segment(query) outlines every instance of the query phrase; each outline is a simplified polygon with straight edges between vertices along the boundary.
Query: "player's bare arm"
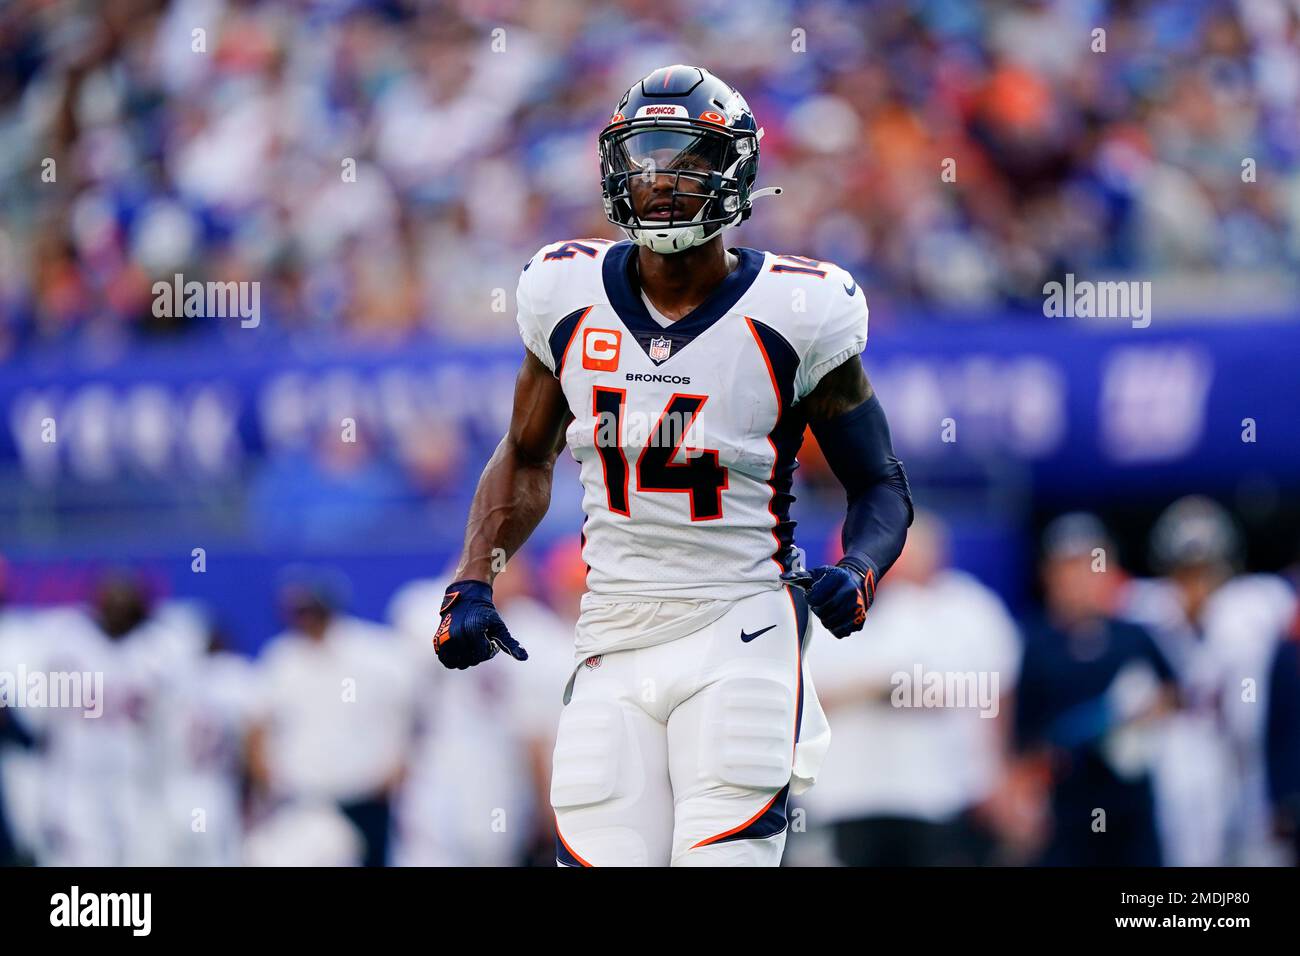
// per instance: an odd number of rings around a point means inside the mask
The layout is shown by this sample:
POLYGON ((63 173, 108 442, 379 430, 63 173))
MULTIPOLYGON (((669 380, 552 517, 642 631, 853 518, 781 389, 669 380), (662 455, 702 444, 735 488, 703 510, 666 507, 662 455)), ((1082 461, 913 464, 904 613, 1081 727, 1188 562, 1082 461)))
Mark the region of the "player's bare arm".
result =
POLYGON ((805 418, 812 424, 826 422, 855 409, 872 397, 874 392, 860 361, 851 360, 845 362, 827 374, 818 385, 802 402, 805 418))
POLYGON ((879 581, 900 555, 914 514, 905 472, 893 452, 887 419, 859 360, 853 357, 829 372, 803 401, 804 413, 831 469, 846 490, 847 511, 842 534, 843 558, 835 565, 815 569, 807 575, 809 605, 832 634, 841 638, 863 627, 879 581))
POLYGON ((555 460, 564 446, 564 434, 570 413, 558 380, 532 353, 527 351, 516 381, 512 415, 508 431, 485 468, 472 501, 461 560, 443 603, 442 618, 434 643, 440 660, 449 668, 461 669, 483 662, 503 649, 518 659, 526 659, 526 652, 512 639, 491 601, 491 584, 508 559, 525 543, 549 508, 555 460))
POLYGON ((463 551, 455 575, 456 579, 476 580, 491 584, 508 559, 524 544, 549 508, 554 464, 564 445, 564 430, 571 415, 557 379, 531 352, 527 352, 517 377, 510 426, 481 475, 471 506, 463 551))

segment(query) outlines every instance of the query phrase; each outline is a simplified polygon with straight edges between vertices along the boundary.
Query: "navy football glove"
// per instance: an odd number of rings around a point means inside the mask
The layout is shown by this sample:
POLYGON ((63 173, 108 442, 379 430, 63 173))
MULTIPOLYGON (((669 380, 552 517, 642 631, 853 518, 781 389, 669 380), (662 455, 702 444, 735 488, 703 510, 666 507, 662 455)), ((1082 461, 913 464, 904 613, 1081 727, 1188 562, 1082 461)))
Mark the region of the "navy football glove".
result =
POLYGON ((489 660, 502 650, 517 660, 526 660, 529 654, 511 637, 503 620, 493 604, 491 586, 484 582, 466 580, 452 583, 446 591, 441 609, 441 621, 434 638, 435 651, 442 664, 449 669, 465 669, 489 660))
POLYGON ((808 571, 799 570, 782 575, 783 580, 807 589, 808 605, 830 632, 840 639, 863 628, 867 611, 874 600, 875 574, 871 568, 860 569, 855 563, 842 562, 834 566, 821 566, 808 571))

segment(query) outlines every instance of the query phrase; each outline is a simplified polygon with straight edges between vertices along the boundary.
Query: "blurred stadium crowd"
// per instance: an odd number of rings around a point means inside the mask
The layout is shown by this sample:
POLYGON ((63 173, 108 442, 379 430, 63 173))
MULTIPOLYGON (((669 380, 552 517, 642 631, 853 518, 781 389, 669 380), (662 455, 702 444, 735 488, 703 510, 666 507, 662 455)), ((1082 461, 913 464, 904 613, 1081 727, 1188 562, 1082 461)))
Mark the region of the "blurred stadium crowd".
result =
POLYGON ((1022 304, 1039 313, 1044 281, 1072 270, 1182 276, 1161 295, 1201 306, 1209 279, 1222 310, 1261 309, 1290 293, 1300 256, 1300 9, 1293 0, 1188 0, 1175 4, 1025 0, 971 4, 933 0, 770 0, 741 4, 711 0, 479 2, 252 0, 13 0, 0 10, 0 356, 30 343, 172 333, 188 321, 152 315, 150 285, 159 278, 262 281, 262 310, 278 328, 389 341, 424 331, 464 339, 510 338, 511 314, 490 309, 491 289, 513 290, 518 267, 544 240, 611 233, 598 204, 595 136, 627 83, 666 61, 702 62, 743 91, 766 129, 761 180, 787 189, 741 232, 744 244, 834 259, 869 287, 877 324, 901 301, 953 310, 1022 304), (955 182, 940 181, 941 162, 955 159, 955 182))
MULTIPOLYGON (((1295 591, 1300 575, 1240 574, 1240 539, 1229 514, 1206 498, 1176 501, 1155 523, 1150 546, 1159 577, 1132 579, 1118 564, 1106 528, 1092 515, 1071 512, 1048 524, 1041 549, 1042 605, 1017 622, 991 590, 948 564, 944 522, 923 512, 862 633, 838 642, 816 624, 809 650, 816 687, 834 728, 831 749, 818 783, 792 812, 788 865, 1284 865, 1300 859, 1300 622, 1295 591)), ((40 672, 102 674, 102 689, 77 706, 0 708, 0 806, 5 810, 0 854, 13 861, 79 865, 554 865, 548 766, 565 683, 575 666, 571 635, 585 574, 574 541, 534 559, 521 554, 497 581, 497 603, 531 657, 521 664, 503 657, 465 672, 443 671, 428 645, 445 581, 414 581, 394 593, 384 625, 350 616, 337 606, 342 584, 326 570, 300 571, 284 579, 280 596, 287 627, 252 661, 224 650, 198 607, 151 605, 141 584, 124 575, 104 579, 91 607, 0 612, 0 677, 40 672)))

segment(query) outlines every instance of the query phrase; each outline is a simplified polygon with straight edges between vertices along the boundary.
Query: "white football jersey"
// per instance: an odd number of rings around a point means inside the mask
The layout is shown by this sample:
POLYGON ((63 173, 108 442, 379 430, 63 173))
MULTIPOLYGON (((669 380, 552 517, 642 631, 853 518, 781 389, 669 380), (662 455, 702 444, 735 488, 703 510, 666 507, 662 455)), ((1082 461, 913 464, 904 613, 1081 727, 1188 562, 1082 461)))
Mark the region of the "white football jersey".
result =
POLYGON ((526 265, 517 289, 518 321, 525 344, 558 378, 574 417, 565 437, 580 467, 584 493, 583 553, 592 594, 663 600, 733 600, 780 586, 779 573, 790 568, 794 553, 791 483, 805 424, 798 405, 827 372, 864 350, 869 323, 865 296, 848 273, 831 263, 738 248, 739 265, 695 311, 666 327, 651 317, 636 281, 634 244, 582 239, 545 246, 526 265))

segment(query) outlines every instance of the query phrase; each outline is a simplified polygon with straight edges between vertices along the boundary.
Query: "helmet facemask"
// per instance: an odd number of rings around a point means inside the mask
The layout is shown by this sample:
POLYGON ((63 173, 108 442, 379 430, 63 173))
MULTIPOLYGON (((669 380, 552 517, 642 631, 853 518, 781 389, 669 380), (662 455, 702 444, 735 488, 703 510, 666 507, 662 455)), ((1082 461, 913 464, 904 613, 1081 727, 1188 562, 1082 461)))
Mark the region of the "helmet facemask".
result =
POLYGON ((633 241, 661 254, 671 254, 702 244, 726 228, 741 223, 750 211, 750 189, 757 173, 757 135, 751 130, 731 130, 714 123, 685 119, 644 119, 614 122, 601 133, 599 144, 604 205, 608 219, 623 229, 633 241))

